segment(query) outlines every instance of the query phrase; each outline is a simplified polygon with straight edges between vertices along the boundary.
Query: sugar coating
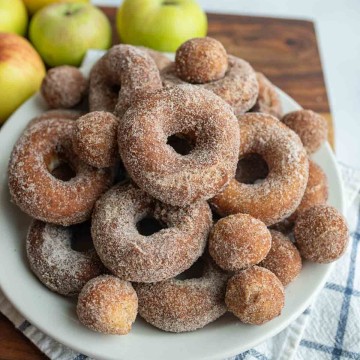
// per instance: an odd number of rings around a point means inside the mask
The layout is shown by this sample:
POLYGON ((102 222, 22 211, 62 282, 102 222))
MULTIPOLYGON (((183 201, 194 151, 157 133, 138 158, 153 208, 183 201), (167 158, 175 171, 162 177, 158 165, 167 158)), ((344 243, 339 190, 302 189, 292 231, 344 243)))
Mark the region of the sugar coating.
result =
POLYGON ((321 115, 310 110, 299 110, 286 114, 281 120, 282 122, 298 134, 307 151, 309 155, 317 151, 327 138, 328 129, 326 120, 321 115))
POLYGON ((304 195, 297 209, 289 217, 274 225, 274 229, 280 231, 284 233, 289 233, 293 229, 294 223, 299 214, 304 211, 315 205, 321 204, 325 204, 328 198, 328 183, 326 175, 320 166, 310 159, 309 160, 309 175, 307 184, 304 195))
POLYGON ((118 119, 111 113, 103 111, 93 111, 81 117, 76 121, 73 139, 73 146, 74 150, 81 160, 88 164, 97 168, 106 168, 114 165, 119 158, 117 142, 117 135, 118 119))
POLYGON ((239 116, 240 134, 240 158, 248 154, 260 154, 268 165, 269 173, 265 179, 255 184, 248 184, 240 183, 234 178, 228 186, 211 200, 211 204, 218 213, 223 216, 238 213, 247 213, 262 221, 268 226, 276 223, 284 219, 294 212, 300 203, 305 191, 308 179, 308 158, 305 150, 298 136, 278 120, 269 114, 255 113, 248 113, 239 116))
MULTIPOLYGON (((229 55, 228 58, 228 69, 224 77, 218 80, 202 84, 193 84, 193 86, 211 91, 220 97, 231 106, 236 115, 243 114, 254 106, 258 95, 258 84, 255 72, 249 63, 239 58, 229 55)), ((161 78, 165 87, 173 87, 173 86, 187 83, 178 77, 175 63, 172 63, 161 71, 161 78)))
POLYGON ((53 68, 48 71, 41 85, 41 93, 50 108, 70 108, 80 103, 87 93, 88 89, 88 81, 80 71, 76 67, 64 65, 53 68))
POLYGON ((83 252, 74 251, 71 247, 72 232, 71 228, 42 222, 34 219, 27 233, 26 244, 27 256, 31 269, 43 284, 53 291, 63 295, 70 296, 77 295, 85 284, 91 279, 98 276, 106 271, 94 249, 83 252))
POLYGON ((279 279, 270 271, 264 268, 257 266, 253 266, 234 275, 228 282, 226 292, 225 301, 229 311, 239 318, 241 322, 251 324, 260 325, 265 323, 280 315, 285 302, 284 288, 279 279))
POLYGON ((18 205, 23 211, 35 218, 43 221, 66 226, 85 221, 90 217, 93 206, 102 193, 108 189, 112 182, 112 173, 110 169, 96 169, 83 163, 73 152, 71 140, 74 132, 75 122, 67 119, 49 119, 37 123, 26 129, 13 148, 8 169, 8 183, 12 201, 18 205), (63 181, 54 177, 50 171, 64 158, 75 171, 76 175, 68 181, 63 181))
POLYGON ((154 61, 148 53, 136 47, 128 45, 116 45, 109 50, 93 67, 90 74, 90 80, 89 101, 90 111, 100 111, 115 112, 120 118, 130 105, 133 100, 144 92, 155 90, 162 87, 159 71, 154 61))
POLYGON ((180 79, 188 83, 201 84, 207 83, 211 81, 215 81, 223 78, 228 68, 228 56, 226 51, 222 44, 215 39, 208 37, 191 39, 185 42, 177 49, 176 53, 175 62, 176 72, 180 79))
POLYGON ((289 238, 280 232, 274 230, 270 230, 272 241, 271 249, 266 257, 259 265, 269 270, 275 274, 284 286, 288 285, 291 282, 298 276, 302 268, 302 262, 300 254, 298 250, 295 245, 291 242, 289 238))
POLYGON ((89 281, 82 290, 78 298, 77 309, 77 314, 81 322, 91 330, 106 334, 120 335, 124 335, 129 333, 137 315, 138 305, 138 300, 137 295, 130 282, 124 281, 109 275, 103 275, 89 281))
POLYGON ((176 87, 160 90, 155 92, 133 105, 126 113, 119 123, 118 136, 120 155, 128 172, 137 185, 154 197, 165 203, 178 206, 185 206, 196 201, 209 199, 226 186, 235 174, 239 148, 239 129, 237 120, 229 106, 221 99, 209 91, 189 85, 181 85, 176 87), (187 134, 192 133, 195 137, 195 147, 189 154, 184 156, 177 153, 167 142, 168 137, 174 134, 187 134))
POLYGON ((55 119, 62 119, 75 120, 77 119, 85 113, 82 112, 77 110, 63 109, 52 109, 54 110, 49 110, 31 119, 27 125, 27 127, 29 127, 35 124, 44 120, 55 119))
POLYGON ((271 247, 271 235, 265 224, 259 220, 247 214, 235 214, 221 219, 215 224, 211 231, 209 239, 209 253, 218 265, 223 269, 229 271, 238 271, 247 267, 257 264, 266 257, 271 247))
POLYGON ((183 208, 175 207, 161 203, 133 185, 123 186, 116 185, 99 199, 94 210, 92 220, 92 234, 94 245, 100 258, 107 268, 111 270, 113 274, 124 280, 139 282, 152 282, 161 281, 173 277, 189 268, 203 253, 212 223, 210 208, 206 202, 199 202, 183 208), (136 227, 137 222, 150 215, 168 227, 149 236, 144 236, 140 234, 136 227))
POLYGON ((135 46, 138 48, 148 53, 154 61, 156 65, 159 70, 160 71, 171 63, 171 60, 165 55, 161 52, 142 46, 135 46))
POLYGON ((259 86, 259 92, 258 97, 255 104, 250 111, 255 112, 267 113, 279 119, 282 117, 282 107, 281 103, 280 98, 275 88, 275 87, 265 75, 257 71, 256 75, 259 86))
POLYGON ((204 274, 199 278, 193 278, 182 280, 175 278, 160 282, 147 284, 140 283, 135 286, 139 300, 139 314, 148 322, 154 326, 162 330, 176 333, 195 330, 201 328, 214 321, 226 312, 226 308, 224 300, 225 296, 226 283, 228 275, 221 271, 221 270, 207 258, 205 265, 204 274))
POLYGON ((319 263, 328 263, 334 261, 343 255, 346 249, 348 243, 349 237, 348 227, 344 218, 334 207, 325 204, 321 205, 316 205, 299 214, 295 224, 294 233, 296 244, 302 256, 306 259, 319 263))

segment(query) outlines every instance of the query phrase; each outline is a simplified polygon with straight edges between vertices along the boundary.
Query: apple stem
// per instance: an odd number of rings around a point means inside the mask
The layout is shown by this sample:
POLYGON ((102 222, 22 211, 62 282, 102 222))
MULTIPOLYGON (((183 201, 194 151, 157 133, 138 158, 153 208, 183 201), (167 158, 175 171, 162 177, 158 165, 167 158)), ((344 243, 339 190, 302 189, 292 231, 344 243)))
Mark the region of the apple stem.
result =
POLYGON ((161 4, 165 6, 171 5, 169 6, 174 6, 178 5, 178 2, 174 0, 166 0, 161 4))

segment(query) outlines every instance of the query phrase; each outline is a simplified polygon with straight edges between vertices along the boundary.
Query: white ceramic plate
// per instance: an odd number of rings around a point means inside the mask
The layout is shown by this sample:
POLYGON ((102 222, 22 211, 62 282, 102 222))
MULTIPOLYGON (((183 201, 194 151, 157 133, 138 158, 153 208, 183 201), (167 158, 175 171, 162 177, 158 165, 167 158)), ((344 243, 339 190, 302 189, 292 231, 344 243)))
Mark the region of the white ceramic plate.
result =
MULTIPOLYGON (((281 316, 262 326, 244 325, 228 314, 202 329, 191 333, 173 334, 160 331, 138 318, 130 334, 126 336, 113 336, 103 335, 90 331, 79 323, 75 311, 75 301, 58 295, 51 292, 37 280, 28 267, 25 251, 25 238, 30 219, 11 203, 7 183, 7 165, 12 148, 29 120, 47 108, 38 94, 24 104, 6 123, 0 132, 0 287, 7 297, 22 315, 42 331, 58 341, 77 351, 97 359, 126 360, 153 360, 170 359, 174 360, 209 359, 222 359, 242 352, 277 334, 301 314, 308 306, 316 293, 322 288, 332 265, 320 265, 306 262, 300 276, 286 288, 286 303, 281 316)), ((329 182, 330 196, 328 202, 342 212, 344 208, 341 180, 334 156, 327 143, 315 154, 314 159, 326 172, 329 182)), ((296 110, 301 107, 286 94, 279 90, 283 106, 285 112, 296 110)))

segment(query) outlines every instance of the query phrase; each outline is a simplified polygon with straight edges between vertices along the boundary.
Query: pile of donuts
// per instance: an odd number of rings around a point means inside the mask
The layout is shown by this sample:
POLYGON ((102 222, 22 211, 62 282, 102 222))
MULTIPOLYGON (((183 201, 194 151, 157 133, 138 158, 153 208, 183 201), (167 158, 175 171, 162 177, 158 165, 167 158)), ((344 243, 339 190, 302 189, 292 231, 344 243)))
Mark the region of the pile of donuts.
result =
POLYGON ((246 61, 228 54, 221 43, 211 37, 188 40, 177 51, 174 63, 153 50, 126 45, 116 45, 98 60, 87 78, 76 68, 65 66, 50 69, 42 84, 41 93, 50 110, 31 120, 14 147, 8 167, 8 182, 12 200, 20 209, 33 218, 26 240, 27 257, 31 270, 47 288, 62 295, 77 297, 77 313, 81 323, 93 330, 108 334, 128 334, 138 314, 150 324, 164 331, 183 332, 201 328, 230 311, 243 323, 260 325, 280 315, 285 299, 284 288, 300 274, 303 260, 327 264, 344 254, 348 240, 348 230, 344 218, 336 209, 326 204, 328 193, 327 179, 323 170, 309 158, 327 139, 327 123, 323 117, 309 110, 299 110, 283 116, 280 99, 272 83, 262 73, 256 73, 246 61))

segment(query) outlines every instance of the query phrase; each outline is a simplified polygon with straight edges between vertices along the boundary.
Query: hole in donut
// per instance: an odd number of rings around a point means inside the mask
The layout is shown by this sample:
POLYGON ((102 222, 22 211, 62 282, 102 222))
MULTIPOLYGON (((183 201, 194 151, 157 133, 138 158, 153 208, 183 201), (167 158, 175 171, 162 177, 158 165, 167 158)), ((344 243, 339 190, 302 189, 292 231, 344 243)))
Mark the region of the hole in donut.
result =
POLYGON ((62 155, 57 154, 55 155, 51 155, 47 158, 45 158, 45 162, 47 163, 48 169, 52 176, 53 176, 57 179, 64 181, 68 181, 75 177, 76 173, 74 169, 73 169, 71 165, 62 155))
POLYGON ((72 237, 71 238, 71 248, 76 251, 80 252, 84 252, 94 248, 91 235, 91 225, 90 221, 86 221, 86 222, 80 224, 72 225, 71 228, 72 237))
POLYGON ((162 223, 153 217, 151 216, 147 216, 137 222, 136 227, 139 233, 144 236, 150 236, 160 231, 161 230, 166 228, 166 226, 162 223))
POLYGON ((110 87, 110 91, 115 94, 118 94, 119 93, 121 88, 120 85, 116 84, 112 84, 110 87))
POLYGON ((179 133, 180 134, 174 134, 168 137, 167 141, 167 145, 168 145, 174 149, 176 153, 177 153, 184 156, 189 154, 194 148, 194 146, 190 140, 184 135, 179 133))
POLYGON ((258 154, 249 154, 246 155, 238 161, 235 178, 238 182, 246 184, 254 184, 259 180, 263 180, 268 176, 269 170, 268 166, 265 160, 258 154))
POLYGON ((190 268, 186 270, 182 273, 176 276, 176 279, 181 280, 200 278, 203 276, 205 268, 205 263, 203 259, 204 258, 199 258, 190 268))

